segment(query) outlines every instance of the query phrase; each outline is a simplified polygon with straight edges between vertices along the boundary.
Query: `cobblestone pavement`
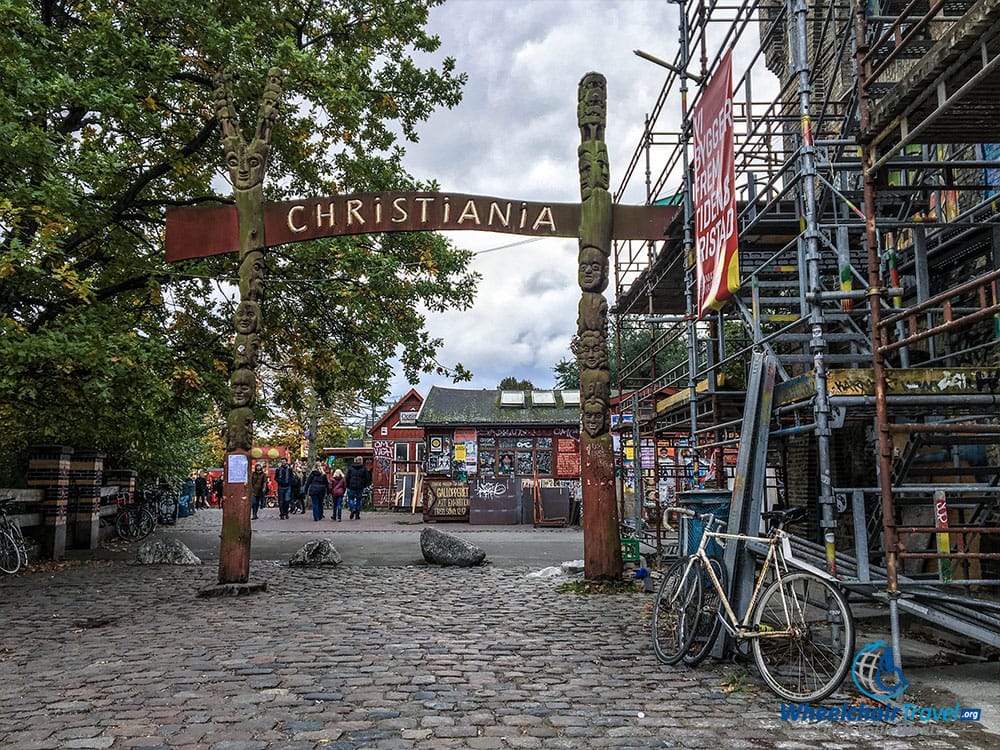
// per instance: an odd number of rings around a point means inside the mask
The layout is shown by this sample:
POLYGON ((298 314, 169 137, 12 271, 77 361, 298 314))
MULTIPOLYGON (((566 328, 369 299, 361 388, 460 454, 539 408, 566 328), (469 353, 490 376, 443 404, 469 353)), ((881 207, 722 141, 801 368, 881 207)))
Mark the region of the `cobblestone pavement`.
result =
MULTIPOLYGON (((454 748, 776 748, 806 750, 861 747, 888 750, 998 747, 1000 736, 985 734, 976 724, 795 724, 780 719, 778 701, 738 666, 669 669, 656 663, 648 641, 649 594, 577 595, 558 591, 551 580, 528 577, 529 568, 342 567, 326 569, 293 569, 273 563, 253 562, 251 579, 267 581, 267 593, 231 599, 197 599, 196 591, 214 582, 214 566, 191 568, 141 567, 118 561, 88 561, 0 578, 0 747, 18 750, 88 748, 177 748, 219 750, 454 748)), ((850 700, 846 691, 825 704, 850 700)))

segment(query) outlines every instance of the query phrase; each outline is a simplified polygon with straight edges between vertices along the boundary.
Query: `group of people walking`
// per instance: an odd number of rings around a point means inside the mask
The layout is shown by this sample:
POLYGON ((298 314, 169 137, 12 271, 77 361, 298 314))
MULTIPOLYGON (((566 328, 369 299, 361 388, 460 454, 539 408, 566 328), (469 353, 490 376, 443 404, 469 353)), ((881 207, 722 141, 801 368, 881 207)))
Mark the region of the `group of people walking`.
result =
POLYGON ((372 482, 371 471, 364 466, 363 457, 359 456, 348 466, 346 474, 339 469, 333 470, 322 461, 317 461, 314 468, 306 480, 305 489, 312 503, 314 522, 324 518, 324 500, 328 494, 332 499, 331 520, 341 521, 344 501, 346 496, 349 512, 349 519, 360 519, 363 492, 372 482))
MULTIPOLYGON (((324 504, 328 494, 332 499, 331 520, 342 521, 342 510, 346 496, 350 519, 360 519, 363 492, 372 483, 372 472, 364 466, 363 457, 357 456, 345 473, 339 469, 333 470, 322 460, 317 460, 312 471, 305 475, 304 464, 291 466, 287 459, 283 459, 275 474, 280 519, 288 519, 290 513, 305 512, 305 498, 309 498, 312 506, 313 520, 318 521, 324 518, 324 504)), ((252 502, 252 520, 258 519, 258 510, 266 505, 268 477, 262 463, 257 463, 251 478, 252 502)))

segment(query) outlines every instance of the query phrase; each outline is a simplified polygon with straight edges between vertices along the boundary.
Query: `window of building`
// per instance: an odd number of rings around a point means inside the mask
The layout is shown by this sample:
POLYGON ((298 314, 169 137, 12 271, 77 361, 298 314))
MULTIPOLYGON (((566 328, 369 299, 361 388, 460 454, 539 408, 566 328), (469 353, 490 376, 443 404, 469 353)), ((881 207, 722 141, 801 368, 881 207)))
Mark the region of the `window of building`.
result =
POLYGON ((409 459, 409 444, 405 442, 397 442, 395 445, 395 460, 398 462, 407 462, 409 459))
POLYGON ((553 475, 553 463, 552 454, 553 442, 551 437, 509 437, 479 436, 478 441, 478 463, 480 476, 509 476, 532 477, 536 469, 539 477, 549 477, 553 475))

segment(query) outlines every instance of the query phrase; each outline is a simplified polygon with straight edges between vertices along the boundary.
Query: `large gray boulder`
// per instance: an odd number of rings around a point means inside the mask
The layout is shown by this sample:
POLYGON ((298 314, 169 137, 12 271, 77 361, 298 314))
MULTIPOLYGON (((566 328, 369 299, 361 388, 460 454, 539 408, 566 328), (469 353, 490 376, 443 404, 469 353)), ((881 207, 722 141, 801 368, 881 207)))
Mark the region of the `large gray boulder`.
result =
POLYGON ((433 528, 427 527, 422 530, 420 538, 421 549, 424 559, 429 563, 447 566, 461 566, 465 567, 483 564, 486 556, 484 551, 475 545, 433 528))
POLYGON ((289 561, 289 566, 306 566, 339 565, 342 561, 342 556, 328 540, 313 540, 308 542, 292 555, 289 561))
POLYGON ((177 539, 157 537, 144 541, 140 546, 137 552, 136 563, 144 565, 162 564, 167 565, 201 565, 202 561, 185 545, 177 539))

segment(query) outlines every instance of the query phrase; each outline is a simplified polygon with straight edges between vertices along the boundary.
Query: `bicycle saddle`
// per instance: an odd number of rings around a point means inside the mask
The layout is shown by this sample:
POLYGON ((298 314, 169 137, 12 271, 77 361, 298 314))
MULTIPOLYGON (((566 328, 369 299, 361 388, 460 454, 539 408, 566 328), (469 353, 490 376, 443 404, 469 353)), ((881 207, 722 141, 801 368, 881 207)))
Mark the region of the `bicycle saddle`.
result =
POLYGON ((801 521, 807 517, 809 511, 804 507, 790 507, 771 510, 762 513, 761 517, 771 526, 783 527, 784 525, 801 521))

